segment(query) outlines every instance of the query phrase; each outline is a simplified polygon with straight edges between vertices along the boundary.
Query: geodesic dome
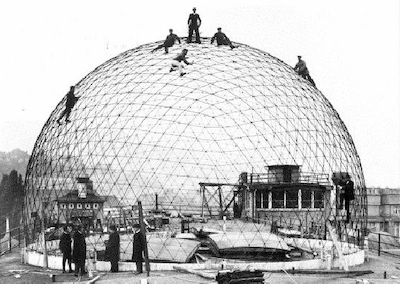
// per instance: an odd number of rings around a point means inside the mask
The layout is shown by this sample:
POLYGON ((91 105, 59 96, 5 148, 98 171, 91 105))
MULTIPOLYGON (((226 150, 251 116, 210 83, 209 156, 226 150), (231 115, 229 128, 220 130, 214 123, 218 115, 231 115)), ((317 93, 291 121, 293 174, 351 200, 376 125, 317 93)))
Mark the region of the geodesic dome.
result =
MULTIPOLYGON (((107 208, 98 213, 106 219, 112 208, 130 208, 140 200, 146 210, 154 209, 157 197, 157 208, 166 212, 179 211, 183 213, 200 214, 203 203, 199 183, 236 184, 241 172, 264 173, 268 165, 300 165, 301 172, 327 175, 327 183, 333 172, 349 172, 354 182, 356 198, 352 206, 354 227, 361 229, 366 227, 366 198, 364 179, 360 160, 349 132, 333 107, 320 91, 296 74, 290 66, 267 53, 243 44, 232 50, 228 47, 211 45, 208 38, 201 44, 182 44, 171 47, 169 55, 161 51, 151 52, 160 42, 143 45, 125 52, 99 66, 76 84, 75 95, 80 97, 72 110, 69 123, 58 125, 57 120, 65 107, 65 97, 60 101, 44 126, 33 149, 26 176, 26 200, 25 213, 29 216, 45 217, 47 224, 66 222, 68 218, 62 215, 59 201, 74 190, 81 192, 80 177, 89 180, 97 198, 113 198, 107 208), (177 71, 170 72, 171 59, 184 48, 188 49, 188 60, 194 64, 185 67, 186 75, 181 77, 177 71)), ((226 200, 233 199, 232 187, 224 186, 221 197, 226 200)), ((29 217, 32 233, 35 220, 29 217)), ((218 204, 211 202, 210 207, 218 208, 218 204)))

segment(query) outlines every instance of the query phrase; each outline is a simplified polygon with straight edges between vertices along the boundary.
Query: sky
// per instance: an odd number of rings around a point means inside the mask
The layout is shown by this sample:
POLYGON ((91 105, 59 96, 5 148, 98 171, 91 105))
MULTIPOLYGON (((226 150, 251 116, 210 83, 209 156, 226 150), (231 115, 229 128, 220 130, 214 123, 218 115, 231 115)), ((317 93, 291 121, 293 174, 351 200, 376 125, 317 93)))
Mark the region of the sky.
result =
POLYGON ((201 36, 212 36, 219 25, 230 39, 263 50, 293 66, 297 63, 297 55, 302 55, 318 88, 336 109, 352 137, 361 160, 367 187, 383 187, 400 188, 400 0, 267 0, 173 1, 71 0, 67 1, 41 0, 17 0, 0 2, 0 27, 2 38, 0 46, 0 76, 1 90, 0 113, 0 151, 9 151, 18 148, 31 153, 38 135, 52 111, 68 91, 70 86, 75 84, 101 64, 120 53, 144 44, 164 39, 171 27, 178 36, 187 36, 187 18, 194 6, 202 19, 201 36))

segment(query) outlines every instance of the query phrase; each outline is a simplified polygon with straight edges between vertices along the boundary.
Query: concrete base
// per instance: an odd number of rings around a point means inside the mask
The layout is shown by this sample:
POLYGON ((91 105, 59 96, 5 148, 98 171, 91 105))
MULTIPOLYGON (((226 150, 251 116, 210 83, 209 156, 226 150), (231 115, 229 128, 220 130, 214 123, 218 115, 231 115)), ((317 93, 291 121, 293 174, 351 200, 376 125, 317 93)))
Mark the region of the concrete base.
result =
MULTIPOLYGON (((330 258, 322 259, 316 259, 296 261, 278 262, 241 262, 237 263, 226 260, 225 269, 258 269, 275 271, 295 269, 322 269, 341 268, 343 265, 339 259, 333 259, 333 262, 330 258)), ((221 264, 207 263, 203 264, 185 263, 151 263, 150 266, 151 271, 165 271, 174 270, 174 266, 177 266, 191 269, 218 270, 222 269, 221 264)), ((21 252, 24 263, 36 266, 43 267, 44 261, 44 257, 42 253, 25 249, 24 248, 21 252)), ((346 262, 348 266, 355 266, 364 263, 365 254, 364 250, 359 250, 350 254, 344 255, 343 258, 346 262)), ((93 267, 93 270, 100 271, 110 271, 110 262, 102 261, 97 261, 93 263, 93 259, 86 259, 86 266, 93 267)), ((58 270, 62 270, 62 256, 58 255, 48 255, 48 268, 58 270)), ((135 263, 129 262, 119 262, 119 271, 135 271, 136 269, 135 263)))

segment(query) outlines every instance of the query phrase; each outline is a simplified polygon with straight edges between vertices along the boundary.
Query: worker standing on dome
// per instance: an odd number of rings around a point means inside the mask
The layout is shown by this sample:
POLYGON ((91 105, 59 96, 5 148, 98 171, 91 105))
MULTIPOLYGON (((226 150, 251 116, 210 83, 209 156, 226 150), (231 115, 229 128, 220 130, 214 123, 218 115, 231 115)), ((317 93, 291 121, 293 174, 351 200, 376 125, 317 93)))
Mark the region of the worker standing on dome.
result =
POLYGON ((199 14, 196 13, 196 9, 194 6, 193 11, 194 12, 190 14, 188 20, 189 33, 188 36, 187 43, 191 43, 192 41, 193 30, 196 34, 196 43, 201 43, 200 38, 199 32, 199 28, 201 25, 201 19, 199 15, 199 14))
POLYGON ((222 32, 221 31, 221 27, 217 28, 218 32, 214 34, 214 35, 211 40, 211 44, 213 44, 216 39, 217 43, 218 46, 223 45, 229 45, 231 49, 237 48, 231 43, 231 42, 229 38, 222 32))
POLYGON ((65 108, 61 114, 58 120, 57 119, 58 124, 61 124, 61 120, 65 115, 65 119, 66 123, 70 122, 69 118, 71 111, 75 105, 79 98, 74 95, 75 87, 76 86, 71 86, 69 91, 66 96, 66 101, 65 108))
POLYGON ((173 29, 169 29, 170 34, 167 36, 163 44, 159 45, 150 52, 153 52, 164 47, 166 55, 168 52, 168 48, 173 46, 176 40, 177 41, 181 44, 181 40, 180 39, 177 35, 173 33, 173 29))
POLYGON ((183 49, 181 53, 176 56, 172 61, 170 71, 171 72, 176 70, 179 69, 180 75, 181 76, 185 75, 186 73, 183 72, 183 68, 184 68, 183 62, 188 65, 194 64, 192 63, 194 62, 190 63, 188 62, 186 58, 186 56, 188 51, 187 49, 183 49))
POLYGON ((302 60, 300 55, 298 55, 298 62, 294 68, 295 71, 301 76, 305 79, 307 79, 314 87, 316 86, 314 81, 311 77, 309 73, 308 69, 304 60, 302 60))

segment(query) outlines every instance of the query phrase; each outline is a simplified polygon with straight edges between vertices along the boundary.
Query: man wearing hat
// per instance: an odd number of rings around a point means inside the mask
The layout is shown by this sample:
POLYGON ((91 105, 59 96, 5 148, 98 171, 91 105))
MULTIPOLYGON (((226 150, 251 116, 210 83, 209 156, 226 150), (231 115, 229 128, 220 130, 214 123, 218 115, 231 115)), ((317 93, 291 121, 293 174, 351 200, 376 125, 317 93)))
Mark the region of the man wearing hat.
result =
POLYGON ((136 265, 136 274, 139 274, 143 272, 143 253, 145 245, 144 241, 144 237, 140 229, 140 225, 138 224, 134 224, 133 227, 134 232, 133 241, 133 249, 132 260, 135 261, 136 265))
POLYGON ((107 259, 111 262, 111 272, 118 272, 119 268, 118 266, 118 262, 120 258, 120 238, 115 225, 111 225, 109 229, 110 233, 109 239, 106 246, 106 255, 107 259))
POLYGON ((231 42, 229 38, 222 32, 220 27, 218 28, 217 29, 217 33, 215 33, 211 40, 211 44, 213 44, 216 39, 217 43, 218 46, 223 45, 229 45, 231 49, 236 48, 231 42))
POLYGON ((187 41, 187 43, 191 43, 192 41, 193 30, 196 34, 196 43, 201 43, 200 38, 199 32, 199 28, 201 24, 201 20, 199 14, 196 13, 196 9, 194 6, 193 11, 194 12, 190 14, 188 19, 189 33, 187 41))

